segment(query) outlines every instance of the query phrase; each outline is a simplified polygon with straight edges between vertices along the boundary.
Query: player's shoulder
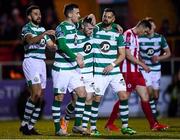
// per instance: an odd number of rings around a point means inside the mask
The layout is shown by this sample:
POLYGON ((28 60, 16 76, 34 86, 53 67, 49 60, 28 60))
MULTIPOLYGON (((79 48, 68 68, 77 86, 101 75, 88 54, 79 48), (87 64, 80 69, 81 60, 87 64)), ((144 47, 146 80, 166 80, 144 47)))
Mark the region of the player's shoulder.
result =
POLYGON ((131 35, 132 34, 132 30, 130 29, 128 29, 122 34, 127 35, 131 35))
POLYGON ((155 32, 154 35, 154 37, 163 37, 163 35, 159 33, 155 32))
POLYGON ((28 29, 32 28, 31 27, 30 23, 26 23, 22 28, 22 30, 28 29))
POLYGON ((100 28, 101 26, 102 28, 102 22, 100 22, 95 25, 100 28))
POLYGON ((141 39, 149 37, 146 35, 140 35, 138 38, 141 39))

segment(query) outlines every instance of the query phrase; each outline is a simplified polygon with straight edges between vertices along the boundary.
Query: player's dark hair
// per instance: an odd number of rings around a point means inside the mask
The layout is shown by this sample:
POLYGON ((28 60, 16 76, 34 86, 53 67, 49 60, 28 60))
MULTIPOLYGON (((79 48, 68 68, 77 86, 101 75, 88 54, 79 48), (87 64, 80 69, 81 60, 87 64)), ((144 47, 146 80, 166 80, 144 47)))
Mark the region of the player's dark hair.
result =
POLYGON ((112 12, 115 17, 116 15, 116 14, 114 10, 110 8, 106 8, 105 7, 104 12, 112 12))
POLYGON ((67 15, 75 9, 73 8, 79 8, 79 6, 75 4, 71 3, 64 6, 64 14, 67 18, 69 16, 67 15))
POLYGON ((142 26, 146 28, 149 28, 151 31, 151 24, 148 20, 144 19, 140 21, 139 21, 137 25, 136 24, 137 27, 142 26))
POLYGON ((31 14, 32 10, 36 9, 40 9, 39 6, 36 5, 32 5, 28 7, 26 11, 26 15, 29 16, 31 14))
POLYGON ((87 16, 83 19, 82 23, 84 24, 88 24, 86 23, 92 24, 92 18, 88 18, 87 16))

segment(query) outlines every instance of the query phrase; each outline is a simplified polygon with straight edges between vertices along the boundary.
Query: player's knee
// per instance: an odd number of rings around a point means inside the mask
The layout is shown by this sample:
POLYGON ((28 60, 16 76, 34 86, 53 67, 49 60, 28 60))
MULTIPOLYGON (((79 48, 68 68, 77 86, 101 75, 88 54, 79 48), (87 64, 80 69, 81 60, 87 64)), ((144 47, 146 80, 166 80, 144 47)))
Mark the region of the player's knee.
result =
POLYGON ((55 95, 54 98, 56 101, 63 101, 64 95, 65 94, 61 94, 59 95, 55 95))
POLYGON ((80 87, 75 90, 77 95, 79 96, 77 97, 82 97, 80 98, 86 97, 87 93, 86 95, 86 91, 84 87, 80 87))
POLYGON ((122 100, 127 100, 128 98, 128 94, 125 92, 118 92, 119 99, 122 100))
POLYGON ((141 96, 141 100, 147 102, 145 101, 149 101, 149 97, 148 94, 145 94, 141 96))
POLYGON ((100 102, 101 98, 101 96, 97 95, 93 97, 95 98, 93 100, 96 102, 100 102))

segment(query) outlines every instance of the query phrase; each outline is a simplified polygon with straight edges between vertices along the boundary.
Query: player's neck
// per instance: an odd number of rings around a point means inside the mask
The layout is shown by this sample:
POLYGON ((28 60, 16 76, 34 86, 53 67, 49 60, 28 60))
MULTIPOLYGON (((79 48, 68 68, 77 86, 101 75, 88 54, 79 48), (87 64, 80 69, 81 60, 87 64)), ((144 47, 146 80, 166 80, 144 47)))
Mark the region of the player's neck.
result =
POLYGON ((31 21, 30 20, 31 25, 35 27, 39 27, 40 26, 36 24, 31 21))
POLYGON ((104 28, 102 29, 107 31, 112 29, 112 25, 110 24, 111 25, 107 25, 103 24, 102 28, 104 28))
POLYGON ((138 32, 138 28, 134 27, 133 29, 132 27, 132 32, 135 34, 139 33, 138 32))
POLYGON ((147 36, 152 37, 154 36, 154 33, 152 33, 147 36))
POLYGON ((66 20, 65 21, 73 25, 74 24, 70 18, 66 18, 66 20))

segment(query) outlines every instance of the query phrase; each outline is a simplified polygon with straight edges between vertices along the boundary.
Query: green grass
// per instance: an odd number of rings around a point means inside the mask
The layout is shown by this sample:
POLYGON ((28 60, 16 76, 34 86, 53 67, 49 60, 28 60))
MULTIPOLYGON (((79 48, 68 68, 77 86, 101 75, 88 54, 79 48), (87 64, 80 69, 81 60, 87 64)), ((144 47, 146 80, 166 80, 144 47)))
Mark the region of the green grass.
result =
MULTIPOLYGON (((119 133, 111 132, 106 131, 104 128, 106 121, 105 119, 99 119, 97 125, 98 129, 102 134, 103 135, 99 137, 95 137, 76 135, 72 134, 72 135, 67 137, 63 136, 59 137, 60 136, 54 136, 54 129, 53 122, 48 120, 44 120, 38 121, 36 127, 43 135, 39 136, 25 136, 20 133, 19 130, 20 121, 1 121, 0 124, 0 138, 3 139, 15 139, 13 138, 20 139, 69 139, 180 139, 180 118, 171 118, 161 119, 160 123, 161 122, 169 125, 170 127, 168 130, 159 132, 152 132, 149 128, 149 126, 145 118, 130 118, 129 125, 130 127, 134 128, 137 132, 138 133, 132 136, 124 135, 120 132, 119 133)), ((69 132, 71 132, 73 121, 71 121, 68 128, 69 132)), ((120 125, 120 120, 115 123, 120 125)))

